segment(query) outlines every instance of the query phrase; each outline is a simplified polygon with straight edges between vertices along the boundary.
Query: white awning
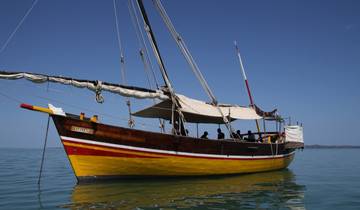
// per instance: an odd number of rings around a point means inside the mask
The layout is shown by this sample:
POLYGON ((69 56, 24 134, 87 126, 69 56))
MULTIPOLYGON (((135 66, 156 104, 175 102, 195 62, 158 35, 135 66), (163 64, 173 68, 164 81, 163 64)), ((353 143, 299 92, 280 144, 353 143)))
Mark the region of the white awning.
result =
MULTIPOLYGON (((224 122, 221 114, 216 106, 207 103, 199 100, 189 98, 183 95, 177 94, 178 100, 183 114, 186 122, 201 123, 210 123, 223 124, 224 122)), ((243 107, 236 105, 230 105, 220 104, 219 106, 223 114, 231 120, 231 121, 239 119, 246 120, 250 120, 261 119, 262 117, 258 115, 254 109, 250 107, 243 107)), ((166 100, 147 108, 134 113, 132 114, 135 116, 149 118, 160 118, 168 120, 171 120, 172 112, 172 104, 170 100, 166 100)))

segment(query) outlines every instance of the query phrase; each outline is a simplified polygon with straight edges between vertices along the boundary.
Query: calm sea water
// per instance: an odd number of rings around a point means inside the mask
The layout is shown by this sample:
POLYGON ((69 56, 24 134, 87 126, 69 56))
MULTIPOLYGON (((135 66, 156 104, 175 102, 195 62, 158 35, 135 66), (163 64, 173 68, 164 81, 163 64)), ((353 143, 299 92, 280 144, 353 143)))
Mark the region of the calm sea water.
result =
POLYGON ((360 209, 360 149, 308 149, 298 152, 294 161, 288 169, 274 172, 225 177, 178 179, 128 180, 77 185, 66 157, 62 149, 47 149, 42 184, 38 188, 37 181, 41 155, 41 150, 31 149, 0 149, 0 209, 360 209))

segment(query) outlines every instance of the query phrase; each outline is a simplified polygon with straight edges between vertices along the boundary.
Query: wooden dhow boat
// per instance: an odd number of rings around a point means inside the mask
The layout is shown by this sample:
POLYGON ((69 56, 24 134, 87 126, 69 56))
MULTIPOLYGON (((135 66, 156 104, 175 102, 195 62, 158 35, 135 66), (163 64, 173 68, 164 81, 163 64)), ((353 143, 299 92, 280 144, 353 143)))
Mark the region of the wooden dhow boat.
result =
MULTIPOLYGON (((302 126, 281 126, 285 123, 275 110, 271 112, 265 112, 256 106, 252 98, 238 48, 237 52, 250 100, 250 105, 246 107, 219 103, 208 85, 180 35, 177 33, 160 1, 154 0, 153 2, 182 53, 210 99, 208 103, 187 97, 176 93, 168 76, 148 18, 142 0, 134 0, 129 2, 129 8, 132 8, 135 25, 139 27, 139 19, 143 21, 144 30, 154 54, 164 81, 164 85, 156 90, 130 86, 98 81, 76 79, 68 77, 54 76, 24 72, 18 72, 0 71, 0 79, 25 79, 37 83, 53 82, 91 90, 96 93, 96 100, 102 104, 104 100, 100 92, 106 91, 126 97, 131 97, 141 99, 151 99, 155 101, 154 105, 136 112, 131 112, 129 99, 127 103, 130 115, 128 128, 100 123, 97 115, 89 118, 83 114, 77 115, 66 113, 60 108, 55 107, 49 104, 48 108, 22 104, 22 108, 46 113, 53 119, 63 145, 77 179, 82 180, 121 177, 154 176, 188 176, 221 175, 261 172, 286 168, 294 158, 295 150, 303 147, 302 126), (187 123, 199 123, 224 124, 229 138, 222 138, 224 134, 218 140, 189 136, 186 129, 187 123), (134 129, 134 116, 148 118, 158 118, 163 126, 164 121, 169 121, 172 128, 168 133, 163 129, 159 132, 134 129), (255 120, 259 132, 246 134, 236 133, 231 123, 235 120, 255 120), (273 132, 260 131, 258 120, 272 120, 279 125, 277 130, 273 132)), ((124 58, 122 53, 120 62, 124 65, 124 58)), ((116 16, 116 1, 114 0, 114 8, 116 16)), ((121 51, 120 36, 119 45, 121 51)))

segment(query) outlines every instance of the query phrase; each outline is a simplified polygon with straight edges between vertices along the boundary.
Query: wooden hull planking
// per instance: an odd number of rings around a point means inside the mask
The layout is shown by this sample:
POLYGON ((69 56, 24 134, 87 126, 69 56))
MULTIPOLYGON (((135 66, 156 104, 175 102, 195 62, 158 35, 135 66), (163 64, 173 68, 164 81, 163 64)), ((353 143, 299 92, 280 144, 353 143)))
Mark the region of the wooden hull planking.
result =
POLYGON ((65 149, 76 176, 79 180, 86 179, 120 177, 153 176, 189 176, 222 175, 248 173, 260 172, 276 170, 285 168, 290 164, 294 157, 294 150, 290 149, 285 149, 284 145, 273 145, 261 143, 243 143, 227 141, 201 140, 188 137, 176 137, 171 135, 155 133, 111 126, 83 121, 66 117, 53 116, 54 121, 60 135, 62 143, 65 149), (235 150, 231 147, 244 148, 235 150), (208 144, 214 148, 206 148, 208 144), (213 149, 216 147, 220 149, 213 149))

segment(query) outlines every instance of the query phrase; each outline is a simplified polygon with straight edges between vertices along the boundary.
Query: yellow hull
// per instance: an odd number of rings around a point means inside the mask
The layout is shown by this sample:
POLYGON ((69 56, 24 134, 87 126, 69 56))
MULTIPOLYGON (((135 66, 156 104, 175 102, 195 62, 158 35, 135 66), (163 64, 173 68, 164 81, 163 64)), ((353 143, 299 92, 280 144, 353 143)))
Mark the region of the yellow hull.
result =
POLYGON ((235 174, 259 172, 275 170, 285 168, 290 164, 294 157, 294 153, 283 155, 256 157, 249 156, 235 157, 225 157, 217 158, 212 156, 204 157, 200 155, 196 156, 177 154, 170 154, 158 153, 120 148, 112 148, 99 145, 92 145, 73 142, 63 141, 64 146, 67 150, 68 156, 77 178, 88 177, 139 176, 190 176, 235 174), (72 149, 79 152, 75 153, 68 152, 72 149), (81 153, 80 151, 86 151, 81 153))

